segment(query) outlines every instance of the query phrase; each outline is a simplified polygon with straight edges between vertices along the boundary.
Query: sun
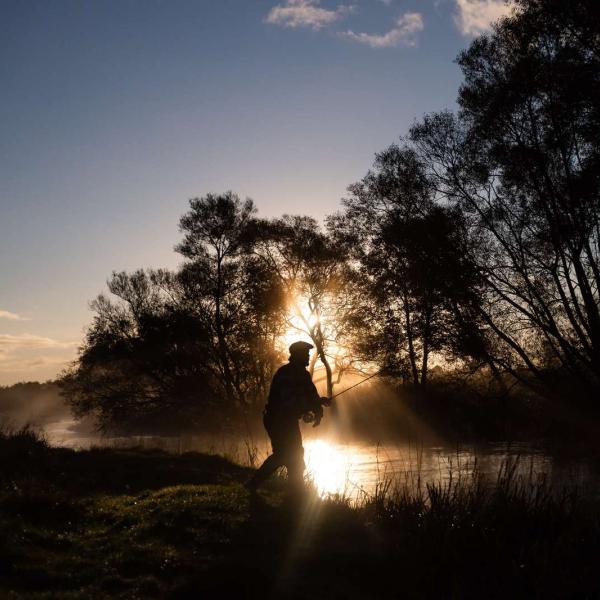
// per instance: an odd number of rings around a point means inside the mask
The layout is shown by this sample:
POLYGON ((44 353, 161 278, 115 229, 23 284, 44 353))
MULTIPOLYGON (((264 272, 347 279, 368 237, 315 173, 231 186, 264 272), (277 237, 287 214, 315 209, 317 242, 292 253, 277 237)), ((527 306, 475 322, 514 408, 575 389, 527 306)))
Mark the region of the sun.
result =
POLYGON ((293 342, 300 341, 306 341, 314 344, 313 335, 317 334, 327 339, 326 349, 327 353, 332 356, 336 356, 340 354, 341 350, 336 343, 332 339, 328 339, 330 331, 335 328, 335 322, 329 317, 325 315, 319 315, 310 309, 308 300, 304 296, 299 295, 292 301, 288 301, 288 313, 286 317, 287 328, 279 338, 278 342, 281 350, 286 350, 293 342))
POLYGON ((310 341, 311 337, 309 331, 319 324, 320 320, 318 316, 310 311, 307 300, 302 297, 297 297, 292 301, 288 302, 288 313, 286 318, 287 326, 286 330, 280 338, 280 343, 283 349, 287 349, 289 345, 296 341, 310 341))

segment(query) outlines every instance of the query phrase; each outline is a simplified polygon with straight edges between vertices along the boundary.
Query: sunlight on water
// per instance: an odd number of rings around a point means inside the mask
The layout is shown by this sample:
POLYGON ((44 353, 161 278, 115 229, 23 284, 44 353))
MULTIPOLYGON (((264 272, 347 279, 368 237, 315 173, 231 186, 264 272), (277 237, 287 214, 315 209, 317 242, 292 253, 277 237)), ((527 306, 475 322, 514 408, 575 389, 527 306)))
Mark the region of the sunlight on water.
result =
MULTIPOLYGON (((366 494, 373 494, 379 484, 387 480, 394 480, 414 487, 416 481, 423 471, 423 453, 407 445, 399 445, 395 447, 374 445, 348 444, 340 444, 320 439, 309 439, 304 442, 307 473, 321 495, 338 494, 354 499, 366 494)), ((432 468, 433 464, 440 466, 439 456, 428 461, 427 475, 430 481, 445 477, 440 470, 432 468)))
MULTIPOLYGON (((393 447, 368 444, 340 444, 320 439, 305 440, 305 459, 308 475, 321 495, 338 494, 355 499, 362 495, 374 493, 378 485, 387 480, 391 480, 414 487, 418 478, 424 471, 423 452, 404 444, 393 447)), ((444 479, 444 474, 439 470, 440 458, 434 454, 428 454, 427 467, 427 475, 430 481, 444 479)), ((468 468, 465 463, 462 468, 468 468)))
POLYGON ((540 477, 547 477, 550 483, 559 486, 589 481, 593 476, 588 466, 582 463, 558 464, 549 456, 527 445, 492 444, 480 448, 469 447, 452 449, 445 447, 427 447, 402 443, 390 445, 355 444, 338 444, 321 439, 311 439, 304 442, 307 472, 321 495, 339 494, 353 500, 372 495, 388 481, 391 489, 424 490, 428 484, 462 480, 466 482, 471 480, 475 470, 494 481, 508 458, 515 462, 516 474, 526 481, 533 481, 540 477))
POLYGON ((315 485, 321 494, 340 494, 344 493, 348 485, 348 476, 350 464, 349 456, 333 445, 324 440, 317 439, 305 441, 305 459, 308 475, 315 485))

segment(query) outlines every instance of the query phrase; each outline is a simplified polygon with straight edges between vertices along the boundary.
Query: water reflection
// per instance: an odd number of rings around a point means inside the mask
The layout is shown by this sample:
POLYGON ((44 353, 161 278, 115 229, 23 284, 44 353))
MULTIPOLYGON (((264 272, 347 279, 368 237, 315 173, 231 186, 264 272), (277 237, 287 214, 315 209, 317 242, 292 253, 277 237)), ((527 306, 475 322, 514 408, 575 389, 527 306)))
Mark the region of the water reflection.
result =
POLYGON ((321 439, 315 439, 305 441, 305 459, 308 475, 321 494, 342 494, 346 495, 362 483, 361 474, 357 471, 357 467, 362 457, 361 453, 351 449, 340 447, 321 439))
POLYGON ((593 481, 593 474, 588 464, 578 461, 561 464, 540 450, 525 444, 490 444, 486 446, 451 448, 438 446, 428 447, 405 443, 379 445, 337 444, 320 440, 308 440, 305 444, 307 470, 321 494, 339 494, 355 499, 374 494, 377 488, 388 481, 391 488, 425 489, 428 484, 460 479, 467 482, 477 473, 485 475, 490 481, 495 481, 508 459, 515 467, 515 474, 521 481, 534 483, 545 478, 554 488, 584 484, 593 481))

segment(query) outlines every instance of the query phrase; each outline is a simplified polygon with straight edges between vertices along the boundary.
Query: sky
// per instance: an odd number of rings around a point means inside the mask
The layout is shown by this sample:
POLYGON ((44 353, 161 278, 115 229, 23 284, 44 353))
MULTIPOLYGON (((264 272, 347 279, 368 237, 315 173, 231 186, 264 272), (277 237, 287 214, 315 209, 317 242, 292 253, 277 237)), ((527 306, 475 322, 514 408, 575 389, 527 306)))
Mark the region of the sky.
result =
POLYGON ((177 225, 191 198, 230 190, 254 200, 260 215, 309 214, 321 219, 338 210, 348 185, 364 177, 376 153, 393 143, 426 113, 453 107, 462 76, 454 60, 459 51, 508 9, 500 0, 0 0, 0 385, 54 378, 74 357, 93 316, 88 303, 105 289, 110 272, 149 267, 175 268, 182 260, 172 249, 180 238, 177 225))

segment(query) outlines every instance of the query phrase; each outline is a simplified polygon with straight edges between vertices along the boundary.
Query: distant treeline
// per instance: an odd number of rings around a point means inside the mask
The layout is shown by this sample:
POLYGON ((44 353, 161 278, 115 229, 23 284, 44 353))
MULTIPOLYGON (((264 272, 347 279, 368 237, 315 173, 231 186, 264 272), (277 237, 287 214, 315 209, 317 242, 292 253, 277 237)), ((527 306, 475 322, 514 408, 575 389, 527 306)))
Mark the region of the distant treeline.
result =
POLYGON ((328 394, 344 374, 378 369, 393 382, 426 388, 432 364, 457 373, 487 372, 497 394, 506 394, 515 382, 540 394, 560 396, 568 389, 571 402, 585 404, 598 397, 600 376, 600 10, 594 1, 517 0, 514 12, 476 40, 456 59, 465 77, 458 93, 458 111, 429 114, 413 126, 400 142, 378 153, 371 171, 349 187, 340 212, 329 217, 323 227, 307 215, 260 220, 251 200, 242 201, 232 192, 193 199, 179 223, 182 239, 176 249, 185 260, 177 271, 151 270, 113 274, 107 285, 114 299, 101 295, 93 303, 95 316, 76 364, 62 377, 62 390, 78 413, 95 412, 104 426, 148 414, 160 419, 176 414, 191 424, 263 404, 273 370, 283 359, 281 339, 295 326, 299 336, 312 338, 328 394))

